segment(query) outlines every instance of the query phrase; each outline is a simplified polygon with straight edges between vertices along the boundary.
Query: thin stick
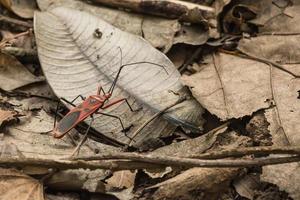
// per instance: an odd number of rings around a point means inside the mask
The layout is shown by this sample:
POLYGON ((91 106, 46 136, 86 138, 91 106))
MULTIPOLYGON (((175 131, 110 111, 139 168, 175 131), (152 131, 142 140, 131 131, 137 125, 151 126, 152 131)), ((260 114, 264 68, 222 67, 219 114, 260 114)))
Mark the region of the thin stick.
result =
POLYGON ((189 158, 212 159, 218 159, 232 157, 242 157, 248 155, 252 155, 259 156, 269 154, 296 154, 300 155, 300 146, 281 146, 283 147, 277 146, 266 146, 264 147, 247 147, 232 149, 211 152, 195 155, 197 154, 191 155, 190 154, 189 158))
POLYGON ((181 19, 188 22, 197 23, 204 21, 203 16, 207 17, 208 16, 213 16, 215 10, 214 8, 189 2, 182 1, 178 0, 158 0, 160 1, 154 0, 90 0, 93 2, 102 4, 108 6, 120 8, 137 12, 142 13, 150 14, 158 16, 162 16, 168 18, 175 19, 181 19))
POLYGON ((300 75, 298 75, 284 68, 285 67, 281 65, 270 60, 262 58, 257 57, 241 51, 239 49, 238 52, 232 52, 221 49, 220 51, 227 54, 239 56, 239 57, 249 59, 258 61, 269 65, 270 64, 276 68, 287 73, 291 75, 295 78, 300 78, 300 75))
POLYGON ((1 43, 0 41, 0 48, 1 48, 5 47, 6 43, 11 41, 12 40, 22 36, 30 34, 32 31, 32 29, 30 29, 26 31, 15 35, 13 37, 4 39, 1 43))
POLYGON ((0 21, 1 21, 14 24, 25 27, 30 28, 34 27, 33 26, 33 25, 27 22, 12 18, 5 16, 0 14, 0 21))
POLYGON ((231 160, 233 159, 215 160, 201 160, 197 159, 185 158, 166 156, 145 156, 137 153, 134 157, 132 156, 130 161, 118 160, 87 161, 81 160, 57 160, 37 158, 27 158, 5 157, 0 157, 0 166, 9 167, 21 167, 30 166, 47 168, 64 169, 100 169, 122 170, 135 169, 148 169, 161 168, 166 166, 185 167, 187 168, 198 167, 214 168, 215 167, 242 167, 261 166, 278 164, 294 162, 300 162, 300 156, 280 157, 273 157, 250 159, 239 159, 231 160), (134 160, 135 162, 131 161, 134 160))
POLYGON ((155 119, 160 116, 169 109, 182 102, 186 100, 186 97, 182 97, 180 98, 174 103, 168 106, 162 110, 155 114, 150 118, 133 133, 133 136, 132 136, 130 141, 129 142, 128 146, 131 146, 133 141, 134 141, 134 139, 138 134, 139 133, 151 122, 155 119))

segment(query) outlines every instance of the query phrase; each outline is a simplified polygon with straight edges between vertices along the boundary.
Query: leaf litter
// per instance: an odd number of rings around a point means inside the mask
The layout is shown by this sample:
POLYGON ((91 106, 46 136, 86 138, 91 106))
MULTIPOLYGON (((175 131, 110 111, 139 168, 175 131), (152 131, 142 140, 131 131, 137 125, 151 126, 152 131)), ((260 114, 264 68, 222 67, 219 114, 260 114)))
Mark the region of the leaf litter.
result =
MULTIPOLYGON (((165 63, 168 71, 174 70, 174 73, 153 77, 152 82, 143 80, 144 88, 148 88, 161 80, 159 87, 166 87, 165 94, 149 99, 138 90, 133 90, 137 84, 130 86, 130 70, 126 71, 119 81, 117 96, 131 96, 130 103, 135 107, 143 106, 143 112, 138 116, 128 114, 122 105, 113 111, 125 119, 126 124, 135 123, 131 135, 142 124, 157 112, 179 97, 177 93, 189 95, 189 91, 184 88, 179 79, 188 86, 195 99, 189 100, 164 114, 165 118, 159 118, 153 121, 137 139, 136 145, 142 150, 153 150, 152 155, 161 155, 183 157, 191 155, 255 145, 261 146, 268 145, 286 146, 298 144, 299 98, 299 86, 298 54, 299 27, 297 23, 299 2, 284 0, 250 1, 244 0, 237 2, 231 1, 215 0, 211 5, 217 11, 211 16, 203 16, 207 20, 200 25, 183 23, 178 19, 166 19, 88 4, 81 1, 36 1, 42 12, 37 11, 34 25, 40 61, 48 83, 35 81, 37 76, 33 75, 23 66, 10 73, 15 76, 26 69, 27 81, 12 78, 0 85, 2 89, 0 103, 3 120, 10 121, 16 111, 23 114, 11 123, 5 123, 1 130, 0 156, 48 158, 55 159, 64 157, 70 153, 76 144, 80 135, 77 130, 71 131, 70 136, 55 141, 50 134, 53 127, 53 115, 48 115, 55 106, 55 95, 73 97, 81 93, 88 95, 96 91, 98 81, 109 84, 121 60, 117 49, 113 49, 107 58, 101 56, 93 58, 86 39, 91 38, 92 47, 98 48, 102 40, 107 41, 109 34, 101 29, 101 24, 112 30, 113 35, 123 35, 122 31, 109 26, 111 24, 122 30, 142 37, 152 44, 147 46, 144 40, 129 40, 134 36, 126 35, 126 39, 111 40, 122 47, 123 63, 130 61, 140 61, 128 57, 133 50, 146 49, 144 56, 137 57, 165 63), (107 68, 98 67, 102 73, 95 72, 97 78, 90 86, 91 76, 87 76, 88 90, 75 84, 71 80, 82 81, 81 77, 74 75, 74 70, 61 71, 60 65, 70 66, 74 64, 72 58, 79 58, 82 54, 92 56, 88 60, 106 65, 107 68), (187 122, 203 129, 206 134, 200 136, 189 131, 183 125, 184 132, 173 125, 182 124, 187 122), (162 53, 152 50, 152 45, 168 55, 183 75, 178 74, 174 67, 162 53), (67 35, 63 26, 68 26, 73 32, 74 41, 67 35), (68 83, 62 91, 58 82, 63 80, 68 83), (81 24, 93 25, 96 21, 98 25, 90 29, 81 24), (80 23, 85 18, 94 19, 88 23, 80 23), (76 52, 74 44, 84 48, 76 52), (94 31, 100 27, 100 32, 96 38, 94 31), (169 83, 179 84, 176 90, 169 83), (224 122, 224 126, 211 130, 224 122), (50 61, 50 55, 55 55, 55 59, 50 61), (236 34, 236 36, 224 36, 224 34, 236 34), (12 86, 6 87, 14 81, 18 81, 12 86), (195 49, 200 49, 196 55, 195 49), (62 77, 57 77, 57 71, 62 77), (208 120, 204 125, 204 119, 208 120)), ((97 171, 81 170, 69 170, 57 172, 42 184, 49 187, 45 193, 46 199, 79 199, 79 195, 70 192, 52 194, 59 190, 87 191, 91 198, 97 198, 98 192, 110 194, 119 199, 196 199, 229 199, 246 197, 250 199, 270 198, 287 199, 299 199, 298 163, 252 168, 183 168, 161 166, 152 170, 122 171, 115 172, 101 169, 97 171), (249 179, 254 170, 258 170, 255 177, 262 188, 257 189, 249 179), (277 189, 271 192, 268 188, 280 187, 281 192, 277 189), (239 182, 234 182, 235 189, 230 183, 238 178, 239 182)), ((121 148, 103 144, 89 139, 81 150, 79 155, 88 155, 121 152, 121 148)), ((128 139, 124 137, 117 122, 102 118, 101 133, 122 143, 128 139)), ((25 174, 44 175, 48 173, 48 169, 23 167, 25 174)), ((41 183, 33 190, 39 194, 44 194, 41 183)), ((25 45, 14 43, 18 48, 31 49, 35 47, 25 45)), ((96 67, 82 63, 78 67, 88 66, 86 72, 96 67)), ((111 48, 100 45, 100 53, 111 48)), ((256 156, 245 156, 248 161, 256 156)), ((160 69, 148 68, 156 72, 160 69)), ((4 184, 12 183, 5 179, 4 184)), ((25 191, 29 196, 35 194, 25 191)), ((29 177, 29 181, 37 181, 29 177)))

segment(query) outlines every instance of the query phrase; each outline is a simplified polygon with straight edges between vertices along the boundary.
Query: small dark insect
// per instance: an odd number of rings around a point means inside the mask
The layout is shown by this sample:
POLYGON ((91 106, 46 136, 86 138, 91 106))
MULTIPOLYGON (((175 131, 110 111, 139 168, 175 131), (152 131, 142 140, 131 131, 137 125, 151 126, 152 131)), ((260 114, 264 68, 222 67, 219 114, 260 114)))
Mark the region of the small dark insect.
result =
MULTIPOLYGON (((74 107, 56 124, 56 117, 54 123, 53 136, 56 138, 61 138, 77 125, 89 117, 91 117, 91 122, 90 120, 89 126, 83 138, 74 151, 72 155, 73 155, 78 151, 80 147, 86 139, 90 128, 94 119, 93 116, 95 114, 99 114, 118 119, 122 128, 122 132, 128 137, 126 133, 132 126, 125 128, 122 121, 120 117, 102 112, 106 109, 114 105, 125 101, 131 111, 134 112, 138 111, 141 109, 133 110, 126 98, 123 98, 116 100, 107 103, 111 97, 122 69, 127 66, 130 66, 140 64, 151 64, 156 66, 161 67, 167 72, 164 66, 154 63, 145 61, 141 62, 130 63, 122 65, 122 58, 121 61, 121 65, 114 80, 107 93, 100 85, 98 88, 97 93, 86 98, 81 95, 79 95, 71 101, 69 101, 63 98, 59 98, 74 107), (73 103, 80 97, 84 101, 77 106, 73 103)), ((58 111, 60 100, 57 106, 56 112, 58 111)), ((122 51, 121 53, 121 59, 122 57, 122 51)))
POLYGON ((95 29, 94 33, 94 37, 98 38, 98 39, 102 38, 102 33, 98 27, 97 29, 95 29))

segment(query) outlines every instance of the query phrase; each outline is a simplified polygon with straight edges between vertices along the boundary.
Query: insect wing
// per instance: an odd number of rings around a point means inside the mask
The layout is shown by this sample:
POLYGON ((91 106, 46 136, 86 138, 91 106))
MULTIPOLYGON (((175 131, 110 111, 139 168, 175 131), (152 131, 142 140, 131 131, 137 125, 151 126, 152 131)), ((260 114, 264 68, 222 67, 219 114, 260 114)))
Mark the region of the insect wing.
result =
POLYGON ((64 136, 68 131, 77 125, 76 121, 77 122, 80 116, 81 111, 73 111, 75 112, 70 112, 65 116, 62 119, 57 125, 54 130, 54 137, 56 138, 60 138, 64 136))

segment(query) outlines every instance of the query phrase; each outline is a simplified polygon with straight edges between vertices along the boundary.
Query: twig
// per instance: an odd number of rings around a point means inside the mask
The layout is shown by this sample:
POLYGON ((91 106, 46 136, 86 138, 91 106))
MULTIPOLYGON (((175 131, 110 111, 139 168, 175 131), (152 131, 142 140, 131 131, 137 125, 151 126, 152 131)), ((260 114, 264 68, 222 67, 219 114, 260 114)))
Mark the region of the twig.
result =
POLYGON ((300 156, 275 157, 260 158, 248 159, 229 159, 211 160, 207 160, 188 158, 170 156, 158 155, 150 154, 146 155, 134 153, 112 153, 110 154, 102 155, 86 157, 78 157, 73 159, 80 160, 84 160, 88 161, 95 160, 121 159, 125 159, 127 160, 151 163, 156 164, 169 166, 188 167, 241 167, 260 166, 292 162, 296 162, 300 161, 300 156))
POLYGON ((90 0, 95 3, 99 3, 104 5, 113 7, 129 9, 133 11, 143 13, 150 14, 167 17, 168 18, 172 18, 181 19, 188 22, 196 23, 203 22, 205 19, 202 17, 213 16, 215 11, 214 8, 189 2, 182 1, 178 0, 158 0, 160 1, 154 0, 90 0))
POLYGON ((9 23, 15 24, 19 26, 22 26, 28 28, 32 28, 33 26, 33 25, 27 22, 12 18, 5 16, 0 14, 0 21, 1 21, 9 23))
POLYGON ((132 136, 130 142, 129 140, 128 146, 131 146, 133 141, 134 141, 134 139, 144 128, 145 127, 152 121, 161 115, 169 109, 181 103, 186 100, 186 99, 185 95, 184 97, 180 97, 176 102, 168 106, 162 110, 155 114, 143 124, 138 128, 139 129, 135 131, 132 136))
POLYGON ((270 64, 276 68, 287 73, 291 75, 295 78, 300 78, 300 75, 296 75, 296 74, 286 69, 281 65, 277 63, 267 59, 257 57, 241 51, 240 50, 232 52, 221 49, 220 51, 227 54, 239 56, 239 57, 249 59, 255 60, 269 65, 270 64))
POLYGON ((248 155, 252 155, 259 156, 269 154, 296 154, 300 155, 300 146, 288 146, 280 147, 266 146, 264 147, 246 147, 234 149, 229 149, 225 150, 217 151, 195 155, 191 155, 188 157, 192 158, 211 159, 218 159, 232 157, 240 157, 248 155))
POLYGON ((9 97, 16 97, 31 98, 36 97, 34 98, 39 98, 51 101, 58 102, 58 100, 50 97, 39 95, 38 95, 27 93, 20 91, 7 91, 0 89, 0 93, 1 93, 9 97))
POLYGON ((24 32, 14 35, 13 37, 4 39, 1 43, 0 41, 0 48, 1 48, 5 47, 6 43, 11 41, 12 40, 17 38, 31 33, 32 31, 31 27, 30 29, 24 32))
POLYGON ((29 166, 45 168, 50 168, 63 170, 68 169, 80 169, 80 168, 93 170, 98 169, 124 170, 139 169, 151 169, 163 167, 156 164, 147 163, 143 162, 121 161, 77 161, 61 160, 57 160, 38 158, 27 158, 7 157, 0 157, 0 166, 9 167, 24 167, 29 166))
MULTIPOLYGON (((130 161, 126 160, 113 160, 84 161, 82 157, 81 160, 56 160, 37 158, 27 158, 5 157, 0 157, 0 166, 9 167, 24 167, 29 166, 47 168, 62 169, 81 169, 79 168, 95 170, 94 169, 124 170, 139 169, 149 169, 162 168, 166 166, 184 167, 188 168, 197 167, 204 167, 208 168, 219 167, 242 167, 261 166, 278 164, 294 162, 300 162, 300 156, 280 157, 273 157, 250 159, 239 159, 207 160, 193 159, 189 158, 185 158, 166 156, 147 156, 140 154, 131 154, 130 161)), ((104 157, 110 158, 114 157, 117 159, 117 157, 122 157, 123 154, 120 155, 116 154, 107 155, 105 156, 98 157, 104 159, 104 157)), ((85 158, 90 159, 91 157, 85 158)))

